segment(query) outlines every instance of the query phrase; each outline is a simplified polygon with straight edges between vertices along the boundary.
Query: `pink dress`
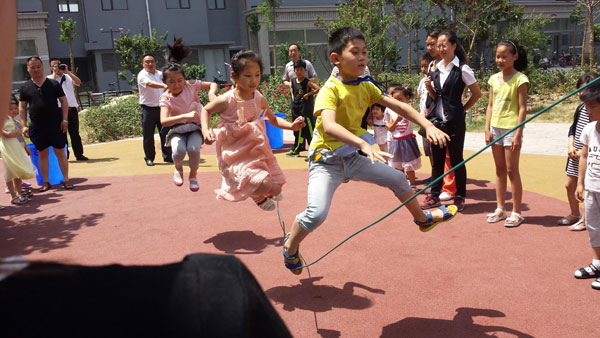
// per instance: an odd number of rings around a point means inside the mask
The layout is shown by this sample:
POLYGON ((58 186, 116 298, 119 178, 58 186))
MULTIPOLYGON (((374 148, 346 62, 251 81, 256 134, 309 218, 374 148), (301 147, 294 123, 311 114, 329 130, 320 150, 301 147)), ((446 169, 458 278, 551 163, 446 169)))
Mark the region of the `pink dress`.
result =
POLYGON ((251 196, 268 175, 274 183, 282 185, 285 183, 285 177, 274 156, 266 134, 265 120, 260 119, 262 94, 255 90, 253 99, 243 101, 235 98, 234 91, 230 91, 224 94, 228 100, 228 108, 219 114, 221 119, 215 127, 221 127, 216 134, 216 154, 219 168, 222 175, 222 188, 215 190, 218 199, 222 198, 231 201, 241 201, 251 196))

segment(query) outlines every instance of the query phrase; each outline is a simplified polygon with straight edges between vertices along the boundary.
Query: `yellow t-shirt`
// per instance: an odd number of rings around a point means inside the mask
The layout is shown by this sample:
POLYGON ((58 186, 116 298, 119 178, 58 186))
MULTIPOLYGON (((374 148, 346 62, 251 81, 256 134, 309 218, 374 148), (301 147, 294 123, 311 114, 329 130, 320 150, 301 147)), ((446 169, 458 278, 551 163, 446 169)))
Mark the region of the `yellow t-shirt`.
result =
POLYGON ((493 106, 490 126, 497 128, 508 129, 515 127, 518 123, 519 104, 518 97, 518 89, 522 84, 529 83, 527 76, 520 72, 515 73, 511 79, 505 83, 500 83, 501 72, 491 76, 488 82, 493 93, 493 106))
POLYGON ((331 136, 324 133, 321 115, 322 110, 327 109, 336 111, 336 122, 355 135, 359 137, 368 132, 361 127, 362 119, 368 107, 382 99, 383 95, 381 91, 371 82, 361 82, 356 85, 346 85, 332 75, 320 90, 315 101, 314 114, 317 118, 315 128, 318 133, 318 137, 311 142, 311 149, 327 149, 332 151, 344 145, 344 143, 331 136))

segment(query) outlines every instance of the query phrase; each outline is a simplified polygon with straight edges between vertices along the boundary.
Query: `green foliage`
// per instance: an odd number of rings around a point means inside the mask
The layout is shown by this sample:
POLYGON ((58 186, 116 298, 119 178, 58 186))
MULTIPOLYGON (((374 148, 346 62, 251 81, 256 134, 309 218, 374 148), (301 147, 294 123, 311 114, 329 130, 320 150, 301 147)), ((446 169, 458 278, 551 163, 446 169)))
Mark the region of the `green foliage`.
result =
POLYGON ((282 73, 278 71, 271 75, 259 86, 259 90, 267 101, 270 108, 273 112, 279 112, 288 114, 291 114, 290 109, 290 89, 282 85, 282 73))
POLYGON ((255 34, 259 32, 261 27, 258 17, 259 16, 255 13, 252 13, 248 18, 248 25, 252 34, 255 34))
POLYGON ((143 36, 143 28, 140 33, 136 35, 131 35, 129 30, 125 33, 121 31, 119 38, 114 40, 115 46, 115 53, 120 57, 121 65, 126 71, 119 72, 119 77, 124 80, 128 80, 131 85, 135 87, 137 74, 142 70, 142 56, 146 54, 150 54, 154 56, 158 63, 164 59, 164 48, 161 46, 168 36, 168 32, 157 38, 155 29, 152 30, 152 36, 143 36), (130 75, 131 79, 127 79, 128 75, 130 75))
POLYGON ((191 79, 200 80, 204 78, 205 73, 206 69, 206 65, 202 64, 201 65, 197 65, 183 64, 182 67, 185 73, 186 79, 191 79))
MULTIPOLYGON (((278 45, 277 53, 278 63, 282 65, 284 65, 290 60, 289 53, 289 47, 291 43, 283 43, 278 45)), ((300 52, 300 58, 306 60, 307 58, 306 47, 305 49, 304 41, 296 41, 292 43, 294 43, 298 45, 300 52)), ((308 60, 311 61, 312 63, 312 60, 308 60)))
POLYGON ((400 36, 386 33, 391 32, 393 16, 388 13, 385 0, 348 0, 343 3, 339 3, 337 8, 338 18, 337 20, 327 24, 319 17, 315 23, 316 26, 322 28, 327 31, 328 35, 333 31, 343 27, 354 27, 360 30, 365 37, 367 45, 369 60, 369 69, 373 75, 379 74, 386 69, 395 69, 400 58, 399 49, 395 46, 400 36))
POLYGON ((76 22, 71 19, 73 18, 69 18, 66 20, 61 16, 60 20, 57 21, 60 23, 61 36, 59 37, 60 41, 70 44, 74 38, 78 36, 78 34, 75 30, 76 26, 76 22))
POLYGON ((110 102, 108 100, 102 105, 89 107, 83 115, 82 125, 85 130, 89 142, 103 142, 117 140, 130 137, 142 136, 141 115, 141 109, 139 105, 139 96, 136 94, 130 96, 117 98, 110 102))
MULTIPOLYGON (((502 29, 495 27, 492 30, 492 34, 493 38, 490 41, 490 47, 494 48, 500 41, 508 39, 516 41, 521 45, 526 47, 527 51, 531 51, 535 48, 542 50, 548 50, 550 46, 550 35, 543 32, 543 28, 553 21, 555 19, 544 18, 540 15, 523 15, 523 7, 521 7, 515 12, 516 19, 506 27, 502 29)), ((495 53, 494 49, 491 53, 495 53)))

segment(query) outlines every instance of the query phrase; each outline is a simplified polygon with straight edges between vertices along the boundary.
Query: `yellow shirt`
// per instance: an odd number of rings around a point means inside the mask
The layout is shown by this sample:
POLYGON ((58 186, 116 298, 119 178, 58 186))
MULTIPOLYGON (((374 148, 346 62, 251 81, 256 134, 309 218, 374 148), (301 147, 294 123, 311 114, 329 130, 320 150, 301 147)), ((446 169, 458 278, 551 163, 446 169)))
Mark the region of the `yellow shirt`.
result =
POLYGON ((368 132, 361 127, 362 119, 368 107, 382 99, 383 95, 379 89, 371 82, 361 82, 356 85, 346 85, 332 75, 318 93, 315 101, 314 114, 317 118, 315 128, 318 133, 318 137, 311 142, 311 149, 327 149, 332 151, 344 145, 344 143, 331 136, 324 133, 321 114, 322 110, 327 109, 336 111, 336 122, 355 135, 359 137, 368 132))
POLYGON ((518 123, 519 106, 518 95, 518 89, 522 84, 529 83, 527 76, 520 72, 515 73, 511 79, 505 83, 500 83, 501 72, 490 77, 488 84, 493 92, 492 96, 493 102, 491 122, 490 125, 496 128, 509 129, 515 127, 518 123))

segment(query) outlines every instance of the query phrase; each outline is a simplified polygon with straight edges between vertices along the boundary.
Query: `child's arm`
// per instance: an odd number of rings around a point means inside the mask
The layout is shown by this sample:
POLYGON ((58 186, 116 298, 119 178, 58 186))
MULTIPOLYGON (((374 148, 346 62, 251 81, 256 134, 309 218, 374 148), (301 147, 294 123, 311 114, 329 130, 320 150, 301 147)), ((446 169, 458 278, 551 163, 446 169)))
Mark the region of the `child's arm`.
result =
POLYGON ((376 159, 385 163, 386 161, 384 157, 392 157, 392 155, 384 152, 382 152, 368 144, 366 141, 355 135, 336 122, 336 111, 329 109, 325 109, 321 111, 321 118, 324 132, 329 135, 346 144, 359 149, 374 163, 376 159))
POLYGON ((425 80, 425 85, 429 95, 432 99, 434 99, 436 98, 436 94, 435 89, 432 82, 431 76, 428 75, 425 80))
POLYGON ((261 107, 263 115, 268 118, 270 124, 277 128, 292 130, 296 131, 305 126, 306 125, 303 117, 299 117, 294 120, 292 124, 287 121, 274 115, 274 114, 268 106, 267 100, 263 97, 261 101, 262 102, 261 107))
POLYGON ((579 154, 577 150, 574 145, 574 136, 570 136, 568 142, 568 157, 573 159, 577 159, 579 158, 579 154))
POLYGON ((379 103, 391 109, 400 115, 412 122, 421 126, 426 130, 428 140, 433 144, 443 147, 450 139, 450 137, 437 128, 428 120, 408 104, 399 101, 390 97, 385 96, 377 103, 379 103))
POLYGON ((588 146, 584 144, 580 152, 579 167, 578 182, 577 186, 576 195, 578 201, 583 202, 584 200, 584 188, 585 174, 587 170, 587 166, 588 146))
POLYGON ((490 133, 491 120, 493 109, 493 91, 491 86, 490 85, 489 94, 489 98, 487 107, 486 112, 486 117, 484 130, 485 138, 485 144, 489 144, 493 139, 491 132, 490 133))
POLYGON ((310 81, 309 81, 307 85, 312 89, 314 90, 310 91, 303 96, 303 99, 306 100, 311 96, 315 95, 319 92, 320 88, 318 85, 310 81))
POLYGON ((20 101, 19 104, 19 113, 20 119, 23 125, 23 127, 22 132, 24 136, 29 137, 28 127, 27 122, 27 102, 25 101, 20 101))
POLYGON ((21 135, 21 131, 19 129, 15 129, 15 130, 9 132, 4 129, 2 129, 2 137, 11 138, 16 138, 21 135))
POLYGON ((204 138, 204 142, 209 145, 215 142, 216 136, 210 127, 210 115, 215 112, 222 112, 226 110, 228 106, 227 100, 226 96, 223 95, 218 97, 213 101, 209 102, 206 106, 203 107, 200 114, 201 122, 202 133, 204 138))
MULTIPOLYGON (((522 123, 526 119, 527 105, 527 90, 528 84, 523 82, 518 88, 519 111, 518 114, 518 124, 522 123)), ((511 144, 511 151, 515 151, 520 150, 522 145, 523 125, 517 129, 514 137, 511 144)))
POLYGON ((284 84, 287 84, 290 91, 292 101, 294 101, 294 93, 293 86, 291 81, 284 81, 284 84))
MULTIPOLYGON (((160 121, 163 126, 167 127, 172 126, 179 123, 183 123, 190 122, 189 120, 193 120, 194 118, 198 117, 198 112, 194 111, 184 114, 173 116, 169 116, 170 108, 166 106, 160 106, 160 121)), ((166 101, 166 98, 161 98, 160 101, 166 101)))

